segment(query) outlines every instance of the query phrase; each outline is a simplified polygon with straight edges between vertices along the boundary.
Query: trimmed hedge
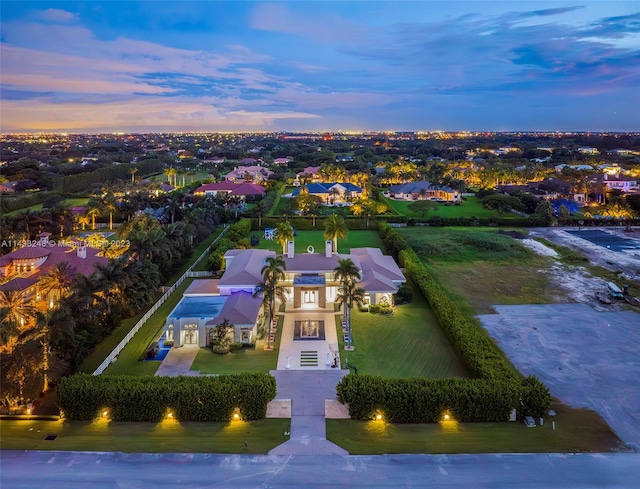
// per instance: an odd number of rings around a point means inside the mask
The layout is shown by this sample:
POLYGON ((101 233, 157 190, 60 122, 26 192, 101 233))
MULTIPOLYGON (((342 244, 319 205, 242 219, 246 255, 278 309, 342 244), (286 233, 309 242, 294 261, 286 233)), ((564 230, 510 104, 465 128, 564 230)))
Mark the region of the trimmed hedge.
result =
POLYGON ((94 420, 104 409, 108 410, 109 419, 116 421, 137 421, 160 422, 170 410, 175 418, 180 421, 227 421, 231 419, 235 409, 239 408, 243 418, 247 420, 263 419, 266 415, 267 403, 276 397, 276 379, 267 373, 244 373, 237 375, 222 375, 215 377, 172 377, 96 376, 80 374, 62 379, 56 390, 59 408, 63 411, 66 418, 72 420, 94 420))
POLYGON ((374 419, 377 410, 382 413, 386 421, 394 423, 427 423, 441 421, 446 410, 456 420, 462 422, 497 421, 507 421, 512 410, 517 403, 518 397, 517 383, 492 380, 480 380, 459 378, 443 379, 420 378, 402 379, 389 379, 373 376, 349 374, 343 378, 337 387, 338 398, 340 402, 348 404, 351 417, 357 419, 374 419))
POLYGON ((346 376, 338 386, 338 398, 349 405, 351 417, 359 419, 371 419, 376 410, 382 410, 388 421, 405 423, 438 422, 446 409, 457 421, 506 421, 512 409, 517 409, 521 416, 545 416, 550 406, 550 394, 548 388, 534 376, 522 379, 480 325, 466 318, 427 269, 413 249, 409 247, 402 235, 385 223, 380 228, 380 235, 387 253, 398 258, 408 276, 423 294, 457 352, 475 379, 386 379, 368 376, 346 376))

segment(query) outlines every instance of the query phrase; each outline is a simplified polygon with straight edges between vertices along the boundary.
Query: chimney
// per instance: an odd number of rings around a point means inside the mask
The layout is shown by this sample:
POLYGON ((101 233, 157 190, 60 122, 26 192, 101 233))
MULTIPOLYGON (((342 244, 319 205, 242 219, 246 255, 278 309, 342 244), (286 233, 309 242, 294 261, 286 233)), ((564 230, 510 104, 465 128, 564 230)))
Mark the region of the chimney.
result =
POLYGON ((290 258, 294 258, 294 241, 288 241, 287 244, 287 257, 290 258))
POLYGON ((330 240, 326 240, 325 243, 325 256, 326 258, 330 258, 332 255, 332 241, 330 240))
POLYGON ((85 245, 81 245, 77 247, 77 255, 79 258, 86 259, 86 247, 85 245))

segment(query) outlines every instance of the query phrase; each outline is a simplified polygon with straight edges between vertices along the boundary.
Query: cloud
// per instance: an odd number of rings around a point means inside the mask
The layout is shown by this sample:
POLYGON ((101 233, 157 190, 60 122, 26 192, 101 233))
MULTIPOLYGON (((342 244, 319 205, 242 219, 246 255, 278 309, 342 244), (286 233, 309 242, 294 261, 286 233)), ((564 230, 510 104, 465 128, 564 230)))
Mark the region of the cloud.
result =
POLYGON ((74 13, 65 10, 50 8, 45 10, 39 11, 34 13, 32 17, 38 20, 50 23, 68 23, 76 21, 77 17, 74 13))

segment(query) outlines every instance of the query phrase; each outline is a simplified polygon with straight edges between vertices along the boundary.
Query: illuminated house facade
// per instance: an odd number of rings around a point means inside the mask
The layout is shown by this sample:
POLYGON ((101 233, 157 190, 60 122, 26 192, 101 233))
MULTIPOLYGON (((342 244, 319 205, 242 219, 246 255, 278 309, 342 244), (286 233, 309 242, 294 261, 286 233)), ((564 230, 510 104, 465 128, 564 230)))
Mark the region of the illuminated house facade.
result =
MULTIPOLYGON (((261 271, 268 257, 277 255, 271 250, 248 249, 244 250, 228 250, 224 257, 226 264, 225 274, 218 280, 197 280, 187 289, 182 300, 168 317, 165 327, 167 340, 174 340, 174 347, 187 344, 208 345, 211 330, 226 318, 234 327, 234 340, 247 344, 254 342, 258 324, 262 321, 261 297, 253 297, 257 286, 262 280, 261 271)), ((326 241, 324 253, 316 253, 311 246, 306 253, 295 254, 293 241, 288 243, 288 253, 283 256, 285 264, 285 279, 280 285, 284 287, 288 307, 303 310, 333 310, 333 304, 337 296, 340 285, 336 279, 334 271, 341 259, 351 259, 360 271, 361 277, 358 285, 365 290, 365 302, 369 304, 393 303, 393 295, 406 279, 392 257, 384 255, 378 248, 353 248, 349 254, 336 254, 331 251, 331 241, 326 241)))

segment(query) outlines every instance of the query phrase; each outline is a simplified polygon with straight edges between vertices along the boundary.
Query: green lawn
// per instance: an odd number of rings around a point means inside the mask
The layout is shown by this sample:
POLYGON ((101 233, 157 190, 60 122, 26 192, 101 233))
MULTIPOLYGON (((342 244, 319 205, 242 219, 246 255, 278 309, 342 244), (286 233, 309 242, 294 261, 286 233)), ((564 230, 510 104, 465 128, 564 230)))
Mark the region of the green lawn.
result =
MULTIPOLYGON (((195 181, 200 181, 209 180, 212 178, 209 172, 197 172, 194 176, 189 175, 185 175, 185 182, 187 185, 195 181)), ((169 183, 167 175, 163 173, 162 174, 151 176, 153 177, 148 178, 153 181, 165 183, 169 183)), ((176 175, 175 178, 177 178, 178 186, 182 186, 182 175, 176 175)), ((172 176, 172 186, 174 182, 174 176, 172 176)))
MULTIPOLYGON (((339 253, 348 253, 352 248, 367 247, 377 247, 381 249, 382 245, 377 231, 348 231, 347 240, 338 239, 338 249, 339 253)), ((323 230, 315 231, 298 231, 294 240, 296 253, 306 253, 309 246, 313 246, 316 253, 324 253, 324 247, 325 239, 323 230)), ((264 231, 252 231, 250 236, 257 236, 260 240, 256 248, 261 249, 269 249, 282 254, 282 247, 274 240, 267 240, 263 239, 264 231)))
POLYGON ((167 420, 160 423, 98 421, 94 422, 66 421, 0 421, 0 430, 2 434, 0 445, 1 449, 28 450, 103 451, 117 452, 170 453, 211 453, 266 454, 270 450, 288 440, 284 433, 290 431, 290 419, 266 419, 252 422, 235 421, 230 423, 179 422, 167 420), (59 437, 52 441, 45 441, 44 437, 49 434, 55 434, 59 437), (247 449, 243 447, 247 440, 247 449))
MULTIPOLYGON (((354 307, 352 322, 352 332, 354 351, 346 352, 341 348, 341 359, 343 366, 347 362, 357 368, 360 374, 380 375, 386 377, 446 377, 459 376, 464 377, 468 375, 466 369, 454 351, 448 339, 444 334, 421 294, 415 289, 412 303, 398 306, 394 314, 390 316, 360 312, 354 307)), ((341 327, 338 336, 342 338, 341 327)))
MULTIPOLYGON (((31 206, 6 213, 7 217, 12 217, 20 213, 26 212, 31 210, 36 211, 43 209, 43 204, 36 204, 31 206)), ((68 207, 80 206, 84 205, 88 202, 89 198, 66 198, 64 204, 68 207)))
POLYGON ((268 372, 277 368, 277 362, 281 337, 282 327, 284 316, 281 315, 278 322, 276 339, 273 350, 267 352, 262 348, 267 344, 266 340, 258 340, 254 348, 244 348, 238 351, 229 353, 224 355, 215 354, 210 348, 201 348, 190 370, 200 371, 201 374, 235 374, 243 372, 268 372))
MULTIPOLYGON (((429 212, 425 218, 438 216, 450 218, 457 217, 470 217, 474 216, 479 218, 492 217, 500 218, 500 214, 496 211, 487 209, 480 203, 478 197, 467 197, 467 200, 462 202, 460 206, 452 205, 446 205, 443 203, 438 203, 438 208, 429 212)), ((390 199, 380 195, 380 199, 390 207, 396 214, 408 217, 418 218, 423 217, 409 210, 408 205, 411 203, 407 201, 401 201, 390 199)), ((507 212, 504 217, 512 217, 516 215, 507 212)))
POLYGON ((628 450, 596 412, 584 409, 571 409, 561 405, 553 405, 558 415, 554 418, 546 418, 543 426, 528 428, 522 423, 511 422, 495 423, 457 423, 453 421, 436 424, 390 424, 383 421, 327 420, 327 439, 348 450, 351 455, 372 455, 402 453, 534 453, 542 452, 553 453, 602 452, 628 450), (553 419, 556 424, 556 429, 551 428, 553 419))

